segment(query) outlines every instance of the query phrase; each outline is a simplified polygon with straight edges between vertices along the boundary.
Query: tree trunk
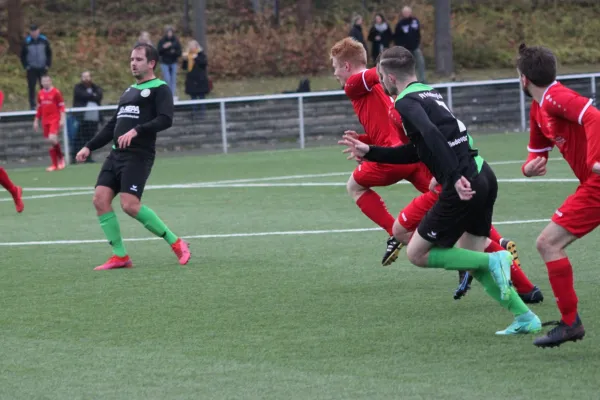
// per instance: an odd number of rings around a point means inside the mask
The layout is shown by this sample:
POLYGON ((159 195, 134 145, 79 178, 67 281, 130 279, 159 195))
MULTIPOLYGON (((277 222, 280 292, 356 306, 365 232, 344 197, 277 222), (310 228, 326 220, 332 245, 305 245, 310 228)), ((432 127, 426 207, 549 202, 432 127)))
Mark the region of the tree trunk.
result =
POLYGON ((206 37, 206 0, 194 0, 194 37, 202 47, 205 53, 208 56, 207 42, 206 37))
POLYGON ((275 27, 279 27, 280 23, 280 1, 278 0, 273 0, 273 17, 274 25, 275 27))
POLYGON ((261 13, 261 7, 260 0, 251 0, 252 4, 253 12, 257 15, 261 13))
POLYGON ((451 9, 450 0, 435 0, 435 48, 436 72, 444 76, 448 76, 452 75, 454 71, 451 26, 451 9))
POLYGON ((191 0, 183 0, 183 33, 188 36, 191 32, 190 21, 190 6, 189 1, 191 0))
POLYGON ((308 24, 312 23, 312 0, 297 0, 297 5, 298 23, 299 27, 304 28, 308 24))
POLYGON ((20 56, 23 39, 24 20, 24 16, 21 3, 21 0, 8 0, 7 3, 8 16, 7 31, 9 46, 9 51, 15 55, 20 56))

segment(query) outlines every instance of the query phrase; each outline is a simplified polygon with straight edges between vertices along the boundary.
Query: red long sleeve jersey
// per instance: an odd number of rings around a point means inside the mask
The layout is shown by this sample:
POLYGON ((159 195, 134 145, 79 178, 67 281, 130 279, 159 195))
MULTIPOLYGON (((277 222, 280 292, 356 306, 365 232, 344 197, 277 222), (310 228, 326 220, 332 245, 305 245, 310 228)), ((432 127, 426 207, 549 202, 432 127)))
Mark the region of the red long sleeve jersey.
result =
POLYGON ((344 88, 346 94, 350 99, 356 114, 360 122, 365 130, 365 134, 359 136, 359 139, 366 144, 388 147, 396 146, 403 143, 399 134, 388 114, 394 106, 392 100, 384 91, 381 85, 375 68, 374 68, 352 75, 347 81, 344 88))
POLYGON ((554 82, 545 92, 540 103, 533 101, 530 112, 530 139, 528 147, 529 157, 523 167, 530 161, 539 156, 548 158, 548 152, 557 147, 581 183, 586 182, 592 174, 591 168, 595 162, 600 161, 600 111, 593 106, 591 100, 564 86, 558 82, 554 82))
POLYGON ((65 106, 63 97, 61 93, 57 88, 54 87, 49 90, 41 89, 38 94, 38 105, 36 117, 41 119, 42 123, 46 123, 60 120, 61 113, 65 111, 65 106))

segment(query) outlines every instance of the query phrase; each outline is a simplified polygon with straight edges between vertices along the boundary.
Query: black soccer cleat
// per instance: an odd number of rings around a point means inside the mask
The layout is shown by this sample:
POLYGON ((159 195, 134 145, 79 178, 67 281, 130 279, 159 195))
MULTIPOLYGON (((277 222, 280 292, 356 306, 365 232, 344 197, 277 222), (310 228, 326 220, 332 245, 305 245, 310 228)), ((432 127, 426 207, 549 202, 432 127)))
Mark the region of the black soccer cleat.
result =
POLYGON ((515 242, 509 239, 501 239, 500 244, 501 246, 512 254, 513 258, 513 259, 519 268, 522 268, 518 253, 517 247, 515 242))
POLYGON ((470 287, 473 277, 468 271, 459 271, 459 285, 454 294, 454 299, 457 300, 461 299, 465 295, 466 295, 471 286, 470 287))
POLYGON ((561 320, 556 327, 549 331, 545 336, 536 338, 533 343, 536 346, 541 348, 552 347, 557 347, 566 342, 571 341, 575 342, 584 338, 585 334, 585 330, 581 320, 578 315, 575 321, 571 327, 561 320))
POLYGON ((385 253, 382 260, 382 265, 387 266, 391 265, 398 257, 399 252, 403 245, 402 243, 397 240, 392 236, 387 240, 387 245, 385 253))
POLYGON ((542 293, 540 289, 536 286, 534 286, 533 290, 527 293, 523 294, 519 293, 519 297, 523 300, 524 303, 529 304, 535 304, 543 302, 544 298, 542 293))

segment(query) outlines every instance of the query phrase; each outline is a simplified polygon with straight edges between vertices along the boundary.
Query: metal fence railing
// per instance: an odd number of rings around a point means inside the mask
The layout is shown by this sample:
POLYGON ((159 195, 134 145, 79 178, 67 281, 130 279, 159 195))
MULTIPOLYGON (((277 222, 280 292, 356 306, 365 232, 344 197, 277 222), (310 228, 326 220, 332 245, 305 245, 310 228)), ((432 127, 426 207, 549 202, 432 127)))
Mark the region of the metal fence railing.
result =
MULTIPOLYGON (((173 127, 159 136, 157 147, 170 151, 204 148, 226 152, 233 148, 249 149, 260 144, 269 148, 294 147, 304 148, 310 143, 339 136, 345 129, 361 130, 350 103, 342 91, 323 91, 317 92, 222 98, 176 102, 173 127)), ((473 132, 527 131, 529 103, 520 87, 519 79, 515 79, 444 83, 431 85, 441 92, 450 108, 473 132)), ((38 145, 40 154, 46 154, 42 144, 38 144, 39 135, 32 132, 31 125, 35 112, 30 111, 0 113, 0 159, 29 156, 38 145)), ((68 122, 64 128, 63 137, 68 163, 76 151, 86 142, 115 111, 116 104, 94 108, 71 108, 67 110, 68 122), (89 111, 98 111, 101 118, 100 122, 89 121, 89 111)), ((590 74, 566 75, 558 78, 562 83, 595 100, 600 73, 590 74)))

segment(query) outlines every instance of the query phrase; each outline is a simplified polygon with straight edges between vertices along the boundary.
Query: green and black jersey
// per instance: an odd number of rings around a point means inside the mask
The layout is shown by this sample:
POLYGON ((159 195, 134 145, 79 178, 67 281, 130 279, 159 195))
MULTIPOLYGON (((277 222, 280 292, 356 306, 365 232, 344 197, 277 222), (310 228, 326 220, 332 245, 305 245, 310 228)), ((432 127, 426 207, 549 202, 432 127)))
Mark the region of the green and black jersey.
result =
POLYGON ((117 111, 111 119, 97 135, 85 145, 92 151, 100 148, 113 141, 113 151, 120 152, 142 152, 151 155, 155 155, 155 145, 158 132, 168 129, 172 124, 174 110, 173 97, 167 83, 157 78, 131 86, 121 95, 117 111), (133 138, 129 147, 122 149, 118 148, 117 138, 131 130, 135 129, 138 134, 133 138))
POLYGON ((477 150, 472 148, 472 141, 464 124, 456 118, 446 105, 441 94, 429 86, 416 82, 410 84, 396 99, 395 107, 401 116, 404 129, 410 141, 407 145, 391 148, 387 148, 372 146, 365 158, 375 162, 401 164, 422 161, 432 173, 439 183, 453 186, 463 176, 469 179, 475 177, 480 171, 484 161, 478 154, 477 150))

